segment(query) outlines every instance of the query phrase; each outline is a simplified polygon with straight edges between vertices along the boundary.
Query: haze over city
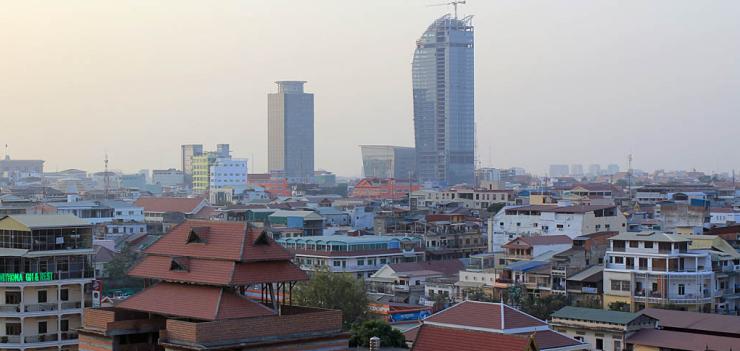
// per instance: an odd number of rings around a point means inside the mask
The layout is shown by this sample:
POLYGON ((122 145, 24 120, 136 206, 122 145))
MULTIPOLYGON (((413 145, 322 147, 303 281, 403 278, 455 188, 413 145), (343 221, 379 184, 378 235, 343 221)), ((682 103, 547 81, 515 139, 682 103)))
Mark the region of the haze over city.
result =
MULTIPOLYGON (((432 20, 452 10, 445 6, 427 6, 438 1, 252 1, 64 2, 4 1, 0 19, 0 78, 1 144, 8 144, 10 157, 44 159, 48 170, 71 168, 102 170, 105 152, 109 154, 111 168, 129 171, 179 166, 180 143, 230 143, 234 154, 250 158, 256 172, 267 171, 267 94, 276 90, 276 80, 306 80, 306 91, 315 94, 316 168, 328 169, 340 175, 359 176, 362 168, 359 144, 414 145, 413 113, 410 64, 417 39, 432 20)), ((740 3, 731 1, 643 1, 471 1, 459 9, 462 15, 472 14, 475 31, 475 107, 479 165, 501 167, 519 166, 544 174, 549 163, 618 163, 626 167, 626 154, 634 154, 634 168, 699 169, 710 172, 737 169, 737 134, 740 129, 740 20, 740 3)))

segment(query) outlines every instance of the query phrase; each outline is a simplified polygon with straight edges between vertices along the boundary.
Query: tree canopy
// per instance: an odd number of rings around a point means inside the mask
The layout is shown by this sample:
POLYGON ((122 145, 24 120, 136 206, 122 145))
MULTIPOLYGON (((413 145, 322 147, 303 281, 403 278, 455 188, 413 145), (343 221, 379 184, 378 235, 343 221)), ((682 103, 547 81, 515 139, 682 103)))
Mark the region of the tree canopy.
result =
POLYGON ((299 283, 293 291, 293 295, 294 300, 298 305, 321 308, 342 310, 343 314, 343 324, 345 329, 349 329, 353 324, 361 322, 367 318, 368 312, 368 299, 365 291, 365 287, 362 280, 357 279, 353 276, 348 274, 323 272, 316 272, 309 281, 299 283))
POLYGON ((367 320, 361 323, 356 324, 352 326, 351 333, 350 346, 354 347, 358 346, 365 347, 369 347, 370 338, 375 337, 379 337, 381 340, 381 347, 405 347, 405 336, 398 330, 393 328, 386 322, 382 320, 375 319, 371 320, 367 320))

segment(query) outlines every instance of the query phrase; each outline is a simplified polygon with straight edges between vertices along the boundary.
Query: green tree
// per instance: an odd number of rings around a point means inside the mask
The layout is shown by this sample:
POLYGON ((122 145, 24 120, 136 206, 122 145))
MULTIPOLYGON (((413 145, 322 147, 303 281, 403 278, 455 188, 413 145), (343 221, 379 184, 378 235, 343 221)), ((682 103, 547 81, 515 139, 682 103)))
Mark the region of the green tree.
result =
POLYGON ((343 324, 345 329, 349 329, 353 324, 361 322, 367 318, 368 314, 368 299, 365 291, 365 287, 362 280, 356 279, 353 275, 338 273, 316 272, 309 281, 299 283, 293 293, 294 300, 299 305, 311 307, 331 309, 337 309, 343 311, 343 324))
POLYGON ((530 294, 526 294, 522 299, 520 305, 523 312, 543 320, 547 320, 552 313, 568 305, 567 298, 563 295, 557 294, 553 294, 537 298, 530 294))
POLYGON ((621 301, 617 301, 610 303, 608 306, 609 310, 615 311, 630 312, 630 306, 628 303, 621 301))
POLYGON ((495 302, 493 296, 486 294, 484 290, 481 288, 471 288, 467 290, 467 294, 466 296, 468 300, 483 302, 495 302))
POLYGON ((109 288, 140 288, 143 284, 143 280, 131 277, 128 276, 128 271, 132 268, 139 258, 139 254, 128 243, 124 243, 119 253, 118 253, 104 266, 107 276, 104 280, 105 282, 104 287, 109 288))
POLYGON ((351 329, 351 333, 350 346, 355 347, 359 346, 364 347, 369 347, 370 338, 375 337, 379 337, 381 340, 381 347, 405 347, 405 336, 398 330, 393 328, 385 321, 377 319, 372 319, 353 325, 351 329))

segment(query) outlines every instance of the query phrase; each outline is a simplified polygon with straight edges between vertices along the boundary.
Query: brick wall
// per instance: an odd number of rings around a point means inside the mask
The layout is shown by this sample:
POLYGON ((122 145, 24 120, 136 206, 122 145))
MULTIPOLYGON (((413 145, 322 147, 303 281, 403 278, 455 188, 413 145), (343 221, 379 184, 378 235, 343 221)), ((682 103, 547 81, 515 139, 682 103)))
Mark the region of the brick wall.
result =
POLYGON ((84 314, 83 327, 85 328, 105 330, 107 327, 107 323, 115 321, 115 312, 112 310, 87 308, 84 314))
POLYGON ((324 331, 341 331, 342 316, 341 311, 313 309, 310 313, 301 313, 278 316, 274 316, 196 323, 168 319, 166 337, 169 341, 176 342, 205 343, 217 341, 232 340, 266 336, 275 336, 324 331))
POLYGON ((112 338, 104 337, 100 337, 84 334, 80 334, 79 339, 79 344, 78 351, 112 351, 112 338))

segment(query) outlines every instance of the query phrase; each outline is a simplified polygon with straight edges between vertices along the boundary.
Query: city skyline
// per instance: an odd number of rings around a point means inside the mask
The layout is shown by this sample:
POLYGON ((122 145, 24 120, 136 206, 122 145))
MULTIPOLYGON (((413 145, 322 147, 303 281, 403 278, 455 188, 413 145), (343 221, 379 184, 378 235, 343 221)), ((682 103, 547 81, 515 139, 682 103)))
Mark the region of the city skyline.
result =
MULTIPOLYGON (((316 106, 316 166, 343 175, 359 176, 362 167, 358 144, 413 145, 412 100, 410 62, 414 43, 428 23, 451 9, 427 7, 432 1, 364 3, 362 13, 352 12, 356 4, 325 0, 326 6, 281 1, 257 6, 228 1, 215 8, 188 1, 157 4, 90 4, 72 1, 40 8, 13 1, 0 20, 9 29, 0 35, 7 53, 0 72, 8 81, 0 92, 0 113, 4 116, 0 139, 14 159, 45 159, 47 171, 75 168, 101 171, 106 152, 112 169, 128 170, 180 168, 180 144, 230 143, 238 156, 252 159, 255 171, 267 170, 266 108, 263 95, 271 91, 273 80, 302 78, 311 82, 311 91, 320 96, 316 106), (81 8, 90 16, 79 17, 81 8), (324 38, 317 44, 308 38, 324 38)), ((634 169, 698 169, 712 172, 737 169, 736 161, 726 155, 737 146, 732 133, 740 128, 737 113, 740 107, 734 95, 740 86, 738 24, 732 16, 740 5, 725 0, 708 7, 689 1, 626 2, 618 5, 593 1, 565 7, 561 1, 544 4, 527 1, 493 3, 473 0, 459 9, 461 15, 473 14, 476 31, 476 105, 479 165, 501 167, 520 166, 542 174, 553 161, 569 164, 618 163, 624 170, 628 153, 634 154, 634 169), (713 135, 712 143, 693 143, 701 135, 713 135)))

